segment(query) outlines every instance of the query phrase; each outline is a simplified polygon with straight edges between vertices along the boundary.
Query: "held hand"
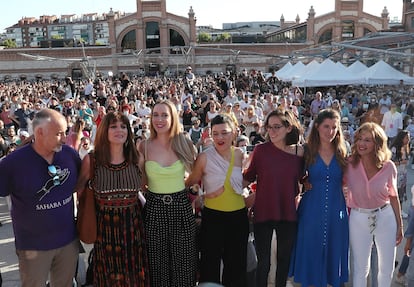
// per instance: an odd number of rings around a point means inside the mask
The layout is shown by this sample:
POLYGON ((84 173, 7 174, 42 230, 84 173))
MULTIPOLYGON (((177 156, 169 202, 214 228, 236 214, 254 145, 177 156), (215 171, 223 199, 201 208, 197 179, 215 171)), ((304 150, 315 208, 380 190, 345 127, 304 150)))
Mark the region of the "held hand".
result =
POLYGON ((343 188, 343 193, 345 200, 345 202, 348 202, 348 186, 344 185, 343 188))
POLYGON ((192 186, 193 192, 198 194, 201 188, 199 184, 197 183, 193 185, 192 186))
POLYGON ((192 201, 192 205, 193 213, 197 215, 196 212, 196 211, 201 209, 203 206, 203 195, 199 195, 192 201))
POLYGON ((253 207, 255 200, 255 193, 252 193, 250 194, 246 197, 244 199, 246 207, 249 208, 253 207))
POLYGON ((300 182, 303 186, 302 194, 303 193, 304 193, 309 190, 312 189, 312 185, 309 181, 309 175, 307 170, 305 173, 305 174, 300 181, 300 182))
POLYGON ((306 179, 303 183, 303 193, 304 193, 312 189, 312 184, 306 179))
POLYGON ((312 185, 309 181, 305 181, 303 184, 304 189, 302 190, 305 192, 312 189, 312 185))

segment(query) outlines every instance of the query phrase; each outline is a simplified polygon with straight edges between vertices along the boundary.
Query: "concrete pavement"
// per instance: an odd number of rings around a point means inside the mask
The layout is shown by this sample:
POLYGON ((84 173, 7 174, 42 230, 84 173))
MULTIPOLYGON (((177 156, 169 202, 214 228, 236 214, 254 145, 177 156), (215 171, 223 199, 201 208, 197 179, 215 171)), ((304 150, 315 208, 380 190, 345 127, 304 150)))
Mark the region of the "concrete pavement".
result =
MULTIPOLYGON (((17 287, 21 286, 20 282, 20 278, 18 268, 18 261, 17 256, 15 252, 14 237, 10 214, 5 198, 0 197, 0 222, 3 224, 0 228, 0 269, 3 280, 3 284, 1 287, 17 287)), ((87 258, 89 253, 93 246, 92 244, 84 244, 84 247, 87 253, 80 255, 78 282, 84 282, 85 278, 85 274, 87 266, 87 258)))
POLYGON ((14 237, 12 225, 10 215, 7 204, 5 198, 0 197, 0 222, 2 223, 2 227, 0 227, 0 268, 3 279, 3 287, 16 287, 20 286, 20 279, 18 269, 18 264, 17 257, 15 252, 14 237))

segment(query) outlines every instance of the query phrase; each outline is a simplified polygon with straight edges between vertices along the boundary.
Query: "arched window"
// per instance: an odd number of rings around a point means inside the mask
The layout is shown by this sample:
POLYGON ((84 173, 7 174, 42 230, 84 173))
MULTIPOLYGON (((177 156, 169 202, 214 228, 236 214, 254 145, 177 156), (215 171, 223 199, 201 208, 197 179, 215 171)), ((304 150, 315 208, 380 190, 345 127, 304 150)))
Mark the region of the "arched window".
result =
POLYGON ((170 40, 170 46, 185 46, 185 42, 184 39, 179 32, 173 29, 171 29, 169 30, 170 40))
POLYGON ((343 41, 345 40, 349 40, 354 39, 355 29, 354 21, 350 20, 345 20, 343 21, 342 22, 342 32, 341 36, 343 41))
POLYGON ((123 37, 121 44, 122 51, 124 51, 126 49, 130 49, 135 50, 137 46, 136 43, 136 31, 135 29, 130 31, 123 37))
POLYGON ((324 33, 320 36, 319 40, 319 43, 324 43, 332 41, 332 29, 330 29, 323 32, 324 33))
MULTIPOLYGON (((146 40, 146 47, 147 49, 154 48, 159 48, 160 46, 160 38, 159 23, 157 22, 148 22, 147 21, 145 30, 146 40)), ((159 53, 160 51, 158 50, 156 51, 153 52, 159 53)))
POLYGON ((366 28, 364 28, 364 36, 372 32, 372 31, 366 28))

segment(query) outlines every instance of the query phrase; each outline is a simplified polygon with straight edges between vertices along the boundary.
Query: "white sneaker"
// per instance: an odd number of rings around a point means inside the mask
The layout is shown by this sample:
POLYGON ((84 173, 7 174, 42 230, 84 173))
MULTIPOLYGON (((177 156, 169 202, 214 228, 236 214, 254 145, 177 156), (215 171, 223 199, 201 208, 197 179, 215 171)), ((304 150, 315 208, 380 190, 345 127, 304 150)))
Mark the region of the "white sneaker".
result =
POLYGON ((408 214, 406 212, 402 210, 401 213, 402 218, 404 219, 408 218, 408 214))

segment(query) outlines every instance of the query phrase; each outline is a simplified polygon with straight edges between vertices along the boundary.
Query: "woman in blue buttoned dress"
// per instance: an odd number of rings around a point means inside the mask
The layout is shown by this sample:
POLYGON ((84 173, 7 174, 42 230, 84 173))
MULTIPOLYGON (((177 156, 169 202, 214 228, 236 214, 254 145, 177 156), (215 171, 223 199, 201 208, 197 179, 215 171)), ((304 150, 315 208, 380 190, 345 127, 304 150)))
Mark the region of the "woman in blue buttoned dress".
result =
POLYGON ((333 110, 322 110, 316 118, 307 142, 305 150, 305 164, 309 176, 307 180, 310 188, 304 193, 298 208, 298 233, 291 261, 290 275, 294 277, 294 281, 304 286, 326 287, 328 284, 334 287, 338 287, 348 280, 348 248, 349 244, 348 227, 348 217, 345 199, 342 190, 343 171, 346 165, 346 148, 340 125, 340 116, 338 112, 333 110))

